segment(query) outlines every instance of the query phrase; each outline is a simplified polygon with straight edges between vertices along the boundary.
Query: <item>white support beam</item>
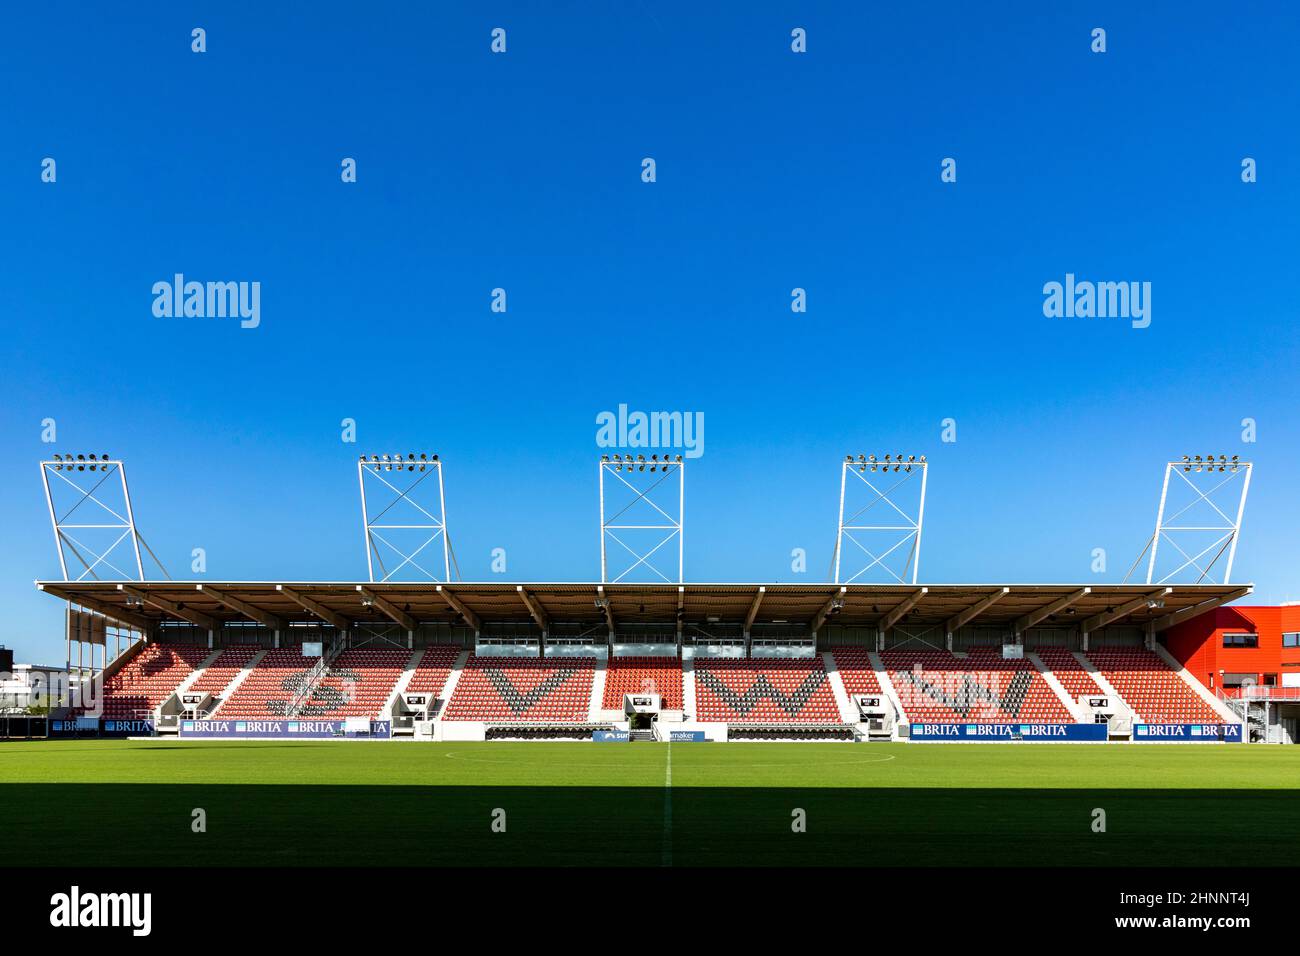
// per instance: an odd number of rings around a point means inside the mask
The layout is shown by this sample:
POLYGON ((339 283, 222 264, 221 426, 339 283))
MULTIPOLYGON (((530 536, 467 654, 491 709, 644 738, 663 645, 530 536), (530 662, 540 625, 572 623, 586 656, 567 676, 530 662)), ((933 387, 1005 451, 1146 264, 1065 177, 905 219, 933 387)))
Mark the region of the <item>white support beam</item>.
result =
POLYGON ((226 593, 202 584, 197 584, 195 589, 211 597, 223 605, 238 612, 272 630, 279 631, 287 630, 286 622, 278 616, 232 596, 226 593))
POLYGON ((365 587, 357 586, 356 590, 360 593, 363 603, 373 606, 390 619, 404 628, 409 632, 418 629, 418 622, 415 617, 398 607, 391 601, 379 594, 365 587))
POLYGON ((1244 586, 1220 597, 1216 597, 1189 607, 1176 611, 1157 619, 1152 622, 1152 633, 1166 630, 1184 621, 1191 619, 1225 604, 1250 594, 1253 590, 1253 586, 1244 586))
POLYGON ((817 633, 828 618, 838 606, 842 606, 848 588, 842 585, 838 590, 822 607, 813 618, 809 629, 813 634, 817 633))
POLYGON ((1084 621, 1080 629, 1090 634, 1114 622, 1143 607, 1147 606, 1148 602, 1162 599, 1173 591, 1173 587, 1165 587, 1133 599, 1125 603, 1102 612, 1084 621))
POLYGON ((1009 587, 1002 587, 987 596, 980 601, 949 619, 945 624, 946 634, 950 637, 962 627, 974 620, 978 615, 982 613, 1011 591, 1009 587))
POLYGON ((612 642, 615 635, 615 622, 610 602, 602 584, 597 587, 597 603, 603 610, 607 623, 610 640, 612 642))
POLYGON ((549 620, 539 602, 520 584, 516 591, 536 624, 545 636, 549 633, 549 620))
POLYGON ((313 613, 340 631, 347 631, 352 629, 352 622, 344 616, 328 608, 301 592, 281 585, 276 585, 277 590, 296 602, 305 609, 313 613))
POLYGON ((745 635, 749 634, 759 612, 760 608, 765 592, 765 586, 758 587, 745 620, 744 631, 745 635))
POLYGON ((161 598, 141 589, 118 583, 117 589, 137 600, 204 629, 213 630, 219 626, 215 618, 187 607, 183 607, 180 603, 161 598))
POLYGON ((1019 635, 1040 623, 1047 618, 1066 609, 1091 592, 1091 587, 1084 587, 1042 607, 1029 612, 1016 620, 1014 626, 1015 633, 1019 635))
POLYGON ((145 633, 152 633, 154 627, 157 622, 149 618, 121 608, 110 603, 78 595, 57 586, 38 584, 39 589, 123 624, 145 633))
POLYGON ((909 612, 913 609, 916 605, 928 592, 928 588, 921 587, 884 616, 878 626, 878 630, 881 636, 890 630, 909 612))
POLYGON ((460 614, 469 625, 477 632, 481 631, 481 620, 462 600, 442 585, 438 585, 436 589, 438 594, 445 600, 447 604, 460 614))

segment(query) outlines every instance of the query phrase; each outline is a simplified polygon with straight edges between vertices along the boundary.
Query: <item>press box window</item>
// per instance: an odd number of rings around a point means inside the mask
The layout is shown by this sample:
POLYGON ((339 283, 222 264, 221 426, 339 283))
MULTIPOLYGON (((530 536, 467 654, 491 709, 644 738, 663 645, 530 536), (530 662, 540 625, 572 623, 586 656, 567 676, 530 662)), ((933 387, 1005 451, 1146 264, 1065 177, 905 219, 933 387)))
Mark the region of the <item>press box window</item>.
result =
POLYGON ((1292 632, 1282 634, 1282 646, 1285 648, 1295 648, 1300 647, 1300 632, 1292 632))
POLYGON ((1223 634, 1223 647, 1248 648, 1254 648, 1258 646, 1258 636, 1255 634, 1223 634))

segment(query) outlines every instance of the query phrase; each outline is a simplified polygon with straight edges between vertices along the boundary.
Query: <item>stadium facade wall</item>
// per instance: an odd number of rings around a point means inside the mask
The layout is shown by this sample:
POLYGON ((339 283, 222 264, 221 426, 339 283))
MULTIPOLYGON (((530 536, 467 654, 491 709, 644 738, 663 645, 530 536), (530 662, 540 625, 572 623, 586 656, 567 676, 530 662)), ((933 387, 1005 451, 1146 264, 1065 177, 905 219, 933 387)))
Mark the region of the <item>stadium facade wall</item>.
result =
POLYGON ((1193 677, 1212 690, 1239 683, 1243 675, 1251 676, 1257 684, 1263 686, 1270 684, 1300 686, 1300 647, 1283 647, 1283 634, 1300 632, 1300 605, 1277 606, 1238 606, 1222 607, 1171 628, 1161 641, 1193 677), (1252 634, 1257 636, 1257 647, 1224 647, 1224 635, 1252 634))

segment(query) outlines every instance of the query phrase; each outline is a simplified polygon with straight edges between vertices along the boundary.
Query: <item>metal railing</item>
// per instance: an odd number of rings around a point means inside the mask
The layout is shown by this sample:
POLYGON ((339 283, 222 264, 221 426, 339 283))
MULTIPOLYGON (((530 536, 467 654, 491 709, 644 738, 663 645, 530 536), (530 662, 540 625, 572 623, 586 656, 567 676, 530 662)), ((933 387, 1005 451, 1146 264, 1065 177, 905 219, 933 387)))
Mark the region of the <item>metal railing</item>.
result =
POLYGON ((1300 701, 1300 687, 1263 686, 1259 685, 1246 685, 1241 687, 1229 688, 1216 688, 1216 692, 1219 698, 1229 703, 1242 700, 1300 701))
POLYGON ((301 707, 309 700, 319 681, 328 671, 330 665, 342 650, 342 643, 338 642, 325 650, 318 662, 304 673, 298 689, 288 703, 286 710, 286 717, 297 717, 301 707))

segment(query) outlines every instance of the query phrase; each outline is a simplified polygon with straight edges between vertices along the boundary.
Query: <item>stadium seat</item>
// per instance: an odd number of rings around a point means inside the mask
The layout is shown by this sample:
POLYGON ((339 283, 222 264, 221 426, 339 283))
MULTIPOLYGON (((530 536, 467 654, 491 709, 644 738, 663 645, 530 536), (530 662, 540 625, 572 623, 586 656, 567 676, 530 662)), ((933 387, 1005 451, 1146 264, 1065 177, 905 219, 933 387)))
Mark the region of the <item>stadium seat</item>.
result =
POLYGON ((206 646, 151 642, 106 681, 103 690, 103 716, 108 719, 149 719, 156 708, 173 693, 176 689, 212 652, 206 646))
POLYGON ((527 659, 471 656, 461 674, 453 694, 443 713, 444 720, 484 721, 517 720, 568 722, 586 722, 589 716, 595 663, 593 658, 547 659, 527 659))
POLYGON ((435 698, 439 697, 462 649, 459 645, 431 645, 425 649, 424 655, 416 668, 413 676, 407 687, 408 692, 428 693, 435 698))
POLYGON ((300 645, 288 648, 280 648, 268 651, 228 699, 217 708, 213 716, 224 719, 263 719, 287 716, 288 704, 303 685, 307 670, 314 666, 320 658, 307 658, 302 655, 300 645))
POLYGON ((382 717, 384 707, 413 655, 411 650, 391 648, 354 648, 342 652, 334 659, 308 699, 299 710, 297 716, 305 718, 336 719, 347 717, 382 717))
POLYGON ((660 698, 660 705, 663 710, 680 710, 682 706, 682 674, 680 660, 675 657, 616 657, 609 660, 601 708, 608 710, 622 709, 625 694, 649 693, 658 694, 660 698))
POLYGON ((864 647, 841 647, 833 649, 833 657, 838 671, 848 694, 878 694, 882 692, 868 649, 864 647))
POLYGON ((1138 716, 1142 723, 1223 723, 1223 718, 1179 677, 1159 655, 1146 648, 1104 648, 1089 650, 1086 655, 1138 716))
POLYGON ((757 724, 780 723, 842 723, 843 719, 825 670, 822 659, 819 655, 811 659, 695 659, 696 715, 698 720, 757 724))
POLYGON ((211 693, 218 701, 225 696, 226 689, 245 666, 261 649, 258 645, 232 645, 222 650, 216 659, 199 677, 191 687, 191 691, 211 693))
POLYGON ((1071 699, 1077 702, 1080 697, 1104 694, 1104 690, 1100 687, 1068 648, 1057 646, 1040 646, 1033 650, 1046 667, 1060 682, 1071 699))
POLYGON ((958 657, 945 650, 895 650, 883 652, 882 658, 907 718, 914 722, 1011 723, 1074 723, 1075 719, 1029 659, 1003 659, 1000 647, 971 648, 965 657, 958 657))

